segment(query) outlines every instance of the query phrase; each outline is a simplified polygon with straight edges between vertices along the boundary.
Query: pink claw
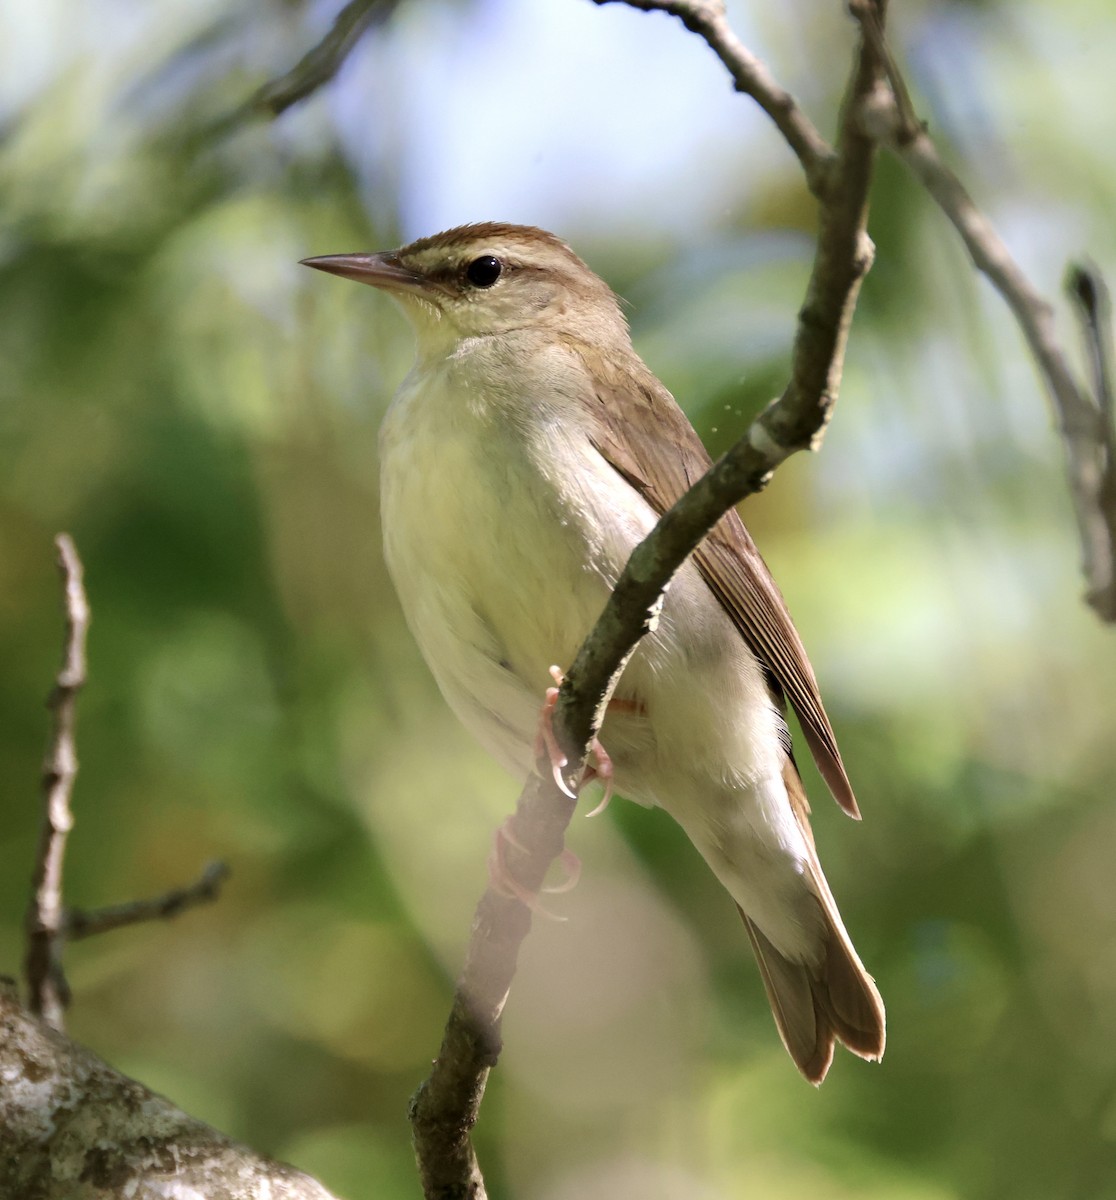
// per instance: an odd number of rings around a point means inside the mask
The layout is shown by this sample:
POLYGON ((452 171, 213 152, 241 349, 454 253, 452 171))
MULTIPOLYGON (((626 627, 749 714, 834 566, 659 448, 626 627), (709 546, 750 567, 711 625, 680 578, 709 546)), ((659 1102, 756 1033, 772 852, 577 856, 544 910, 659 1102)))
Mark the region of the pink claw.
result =
MULTIPOLYGON (((553 730, 553 714, 557 703, 558 693, 564 677, 560 667, 552 665, 548 671, 557 686, 547 689, 534 745, 534 753, 537 760, 546 749, 549 758, 555 784, 568 798, 576 799, 575 793, 566 784, 563 773, 568 764, 568 758, 562 751, 553 730)), ((595 779, 601 780, 605 788, 603 799, 587 816, 595 816, 605 811, 613 795, 614 767, 611 758, 598 738, 593 738, 591 753, 596 761, 587 768, 582 784, 595 779)), ((628 712, 642 712, 642 706, 635 701, 613 699, 608 708, 628 712)))
MULTIPOLYGON (((562 751, 553 730, 553 714, 556 706, 559 690, 558 686, 547 689, 541 713, 534 746, 535 759, 540 758, 545 747, 550 761, 553 779, 559 790, 569 798, 576 799, 576 795, 566 783, 563 774, 564 770, 568 765, 568 758, 562 751)), ((551 675, 561 682, 561 673, 558 667, 550 667, 551 675)))
POLYGON ((585 814, 586 818, 590 818, 598 816, 605 812, 609 805, 613 795, 613 783, 611 777, 605 781, 604 793, 599 803, 590 811, 585 814))

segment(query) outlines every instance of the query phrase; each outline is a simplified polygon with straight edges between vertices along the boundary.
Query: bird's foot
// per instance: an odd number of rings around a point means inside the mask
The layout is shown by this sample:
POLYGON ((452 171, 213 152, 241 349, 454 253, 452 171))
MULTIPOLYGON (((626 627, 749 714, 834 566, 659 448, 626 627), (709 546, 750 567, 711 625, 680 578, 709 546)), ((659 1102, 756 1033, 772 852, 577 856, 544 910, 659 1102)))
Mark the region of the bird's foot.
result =
MULTIPOLYGON (((518 900, 533 912, 550 920, 563 921, 567 919, 551 912, 540 902, 538 894, 524 887, 512 874, 507 862, 506 850, 509 845, 523 853, 529 853, 515 835, 513 828, 513 817, 508 817, 496 831, 488 861, 490 886, 499 894, 507 898, 518 900)), ((572 890, 577 885, 581 870, 580 859, 571 851, 564 848, 558 859, 566 873, 566 878, 559 884, 543 888, 544 893, 558 894, 572 890)))
MULTIPOLYGON (((560 668, 555 665, 550 667, 550 674, 556 686, 547 689, 541 713, 534 749, 536 759, 542 756, 544 748, 548 755, 555 784, 569 798, 576 799, 575 793, 566 784, 563 772, 568 765, 568 759, 558 743, 553 727, 553 717, 560 687, 564 677, 560 668)), ((613 795, 614 767, 611 758, 598 738, 594 737, 590 750, 594 762, 588 765, 581 784, 599 779, 604 786, 604 795, 600 803, 587 815, 595 816, 605 811, 613 795)), ((638 710, 639 706, 633 702, 612 699, 608 707, 627 711, 638 710)))
POLYGON ((569 798, 576 799, 576 795, 566 783, 563 772, 568 765, 568 758, 562 750, 559 744, 553 728, 553 717, 557 702, 562 676, 561 669, 554 665, 549 670, 557 685, 546 689, 544 701, 541 711, 534 746, 534 754, 537 761, 545 750, 551 766, 552 777, 558 789, 569 798))

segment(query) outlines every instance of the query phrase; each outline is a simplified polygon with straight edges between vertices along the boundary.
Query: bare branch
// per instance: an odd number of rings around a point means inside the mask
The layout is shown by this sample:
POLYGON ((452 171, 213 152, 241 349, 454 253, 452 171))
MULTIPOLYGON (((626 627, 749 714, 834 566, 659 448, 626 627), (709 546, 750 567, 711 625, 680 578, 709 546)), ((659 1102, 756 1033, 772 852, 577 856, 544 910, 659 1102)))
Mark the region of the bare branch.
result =
POLYGON ((215 901, 219 898, 221 886, 229 876, 229 868, 222 861, 207 864, 198 880, 189 885, 171 890, 159 896, 91 910, 65 909, 62 932, 67 941, 76 941, 130 925, 160 919, 171 919, 190 908, 215 901))
POLYGON ((661 12, 678 17, 687 29, 704 39, 725 66, 737 91, 751 96, 770 117, 799 160, 811 192, 820 198, 829 184, 829 171, 835 160, 835 153, 789 92, 781 87, 766 64, 747 49, 729 25, 723 0, 593 0, 599 5, 619 2, 644 12, 661 12))
MULTIPOLYGON (((817 449, 836 403, 842 375, 845 348, 861 283, 871 266, 875 249, 867 233, 868 207, 876 145, 860 128, 858 114, 866 99, 878 88, 882 74, 882 61, 875 46, 865 43, 861 48, 842 103, 837 142, 837 161, 831 169, 829 190, 820 197, 817 247, 805 301, 800 311, 793 350, 791 379, 779 402, 761 415, 751 434, 753 441, 764 434, 789 453, 801 448, 817 449)), ((885 0, 873 0, 881 24, 885 14, 885 0)))
MULTIPOLYGON (((431 1072, 412 1099, 410 1113, 415 1151, 425 1197, 461 1200, 485 1200, 486 1190, 470 1139, 490 1072, 501 1050, 500 1021, 517 966, 519 948, 531 928, 532 917, 527 907, 489 887, 478 904, 463 968, 440 1050, 431 1072)), ((515 877, 526 890, 537 894, 549 867, 564 848, 564 835, 577 803, 557 788, 548 761, 524 785, 511 823, 519 849, 509 846, 508 855, 515 877)), ((591 721, 596 705, 592 700, 580 705, 587 722, 591 721)))
MULTIPOLYGON (((1113 546, 1112 555, 1116 560, 1116 401, 1114 395, 1112 341, 1112 312, 1110 295, 1104 280, 1097 269, 1090 264, 1076 264, 1069 269, 1066 288, 1080 315, 1085 348, 1092 375, 1092 388, 1099 407, 1100 433, 1101 481, 1098 487, 1098 497, 1101 510, 1107 521, 1113 546)), ((1099 612, 1109 620, 1116 620, 1116 586, 1108 595, 1108 606, 1099 612)), ((1102 588, 1093 590, 1095 595, 1105 595, 1102 588)))
POLYGON ((401 0, 350 0, 336 18, 328 34, 289 71, 278 79, 270 81, 258 90, 245 106, 246 110, 263 111, 275 117, 322 87, 335 76, 348 56, 368 29, 386 21, 401 0))
POLYGON ((1116 485, 1113 480, 1111 420, 1107 429, 1101 401, 1077 380, 1058 336, 1053 308, 1029 281, 984 213, 978 208, 956 174, 944 162, 924 125, 917 119, 900 72, 885 45, 882 32, 865 0, 856 0, 851 9, 878 53, 888 64, 891 87, 880 87, 863 108, 862 125, 866 133, 890 148, 901 159, 957 229, 976 268, 985 275, 1008 304, 1030 348, 1053 405, 1062 442, 1083 557, 1083 570, 1087 585, 1086 600, 1104 621, 1116 621, 1116 485))
MULTIPOLYGON (((663 518, 634 551, 598 623, 582 647, 560 690, 554 729, 570 762, 565 783, 577 794, 588 750, 614 685, 640 638, 653 626, 665 586, 687 556, 730 506, 765 486, 774 470, 795 450, 817 447, 836 400, 849 324, 861 280, 870 262, 870 247, 864 231, 874 146, 856 124, 860 104, 878 86, 882 71, 875 51, 865 43, 859 47, 843 106, 838 147, 821 200, 821 216, 815 264, 794 344, 792 378, 783 394, 752 425, 744 437, 663 518)), ((514 975, 519 948, 532 923, 528 908, 488 888, 477 909, 467 956, 437 1061, 412 1101, 410 1118, 425 1196, 442 1200, 483 1200, 486 1192, 470 1139, 489 1073, 500 1052, 500 1019, 514 975)), ((512 822, 515 844, 508 849, 509 867, 525 890, 537 893, 548 868, 563 848, 565 831, 577 801, 560 792, 545 761, 521 792, 512 822)), ((659 4, 637 0, 633 7, 670 11, 707 40, 710 21, 720 32, 715 50, 736 77, 755 71, 755 61, 727 30, 720 6, 704 2, 659 4)))
POLYGON ((1066 292, 1076 304, 1081 321, 1086 350, 1092 373, 1093 393, 1097 398, 1105 424, 1105 434, 1109 442, 1109 462, 1112 458, 1113 422, 1116 406, 1114 399, 1112 356, 1112 310, 1110 293, 1100 271, 1091 263, 1072 264, 1067 273, 1066 292))
POLYGON ((56 539, 57 558, 64 585, 66 628, 63 662, 47 704, 54 716, 50 745, 43 767, 43 818, 32 878, 32 898, 26 917, 25 973, 30 1010, 60 1031, 70 996, 62 965, 64 943, 143 921, 172 918, 187 909, 216 899, 229 870, 223 863, 210 863, 196 882, 157 897, 87 911, 66 909, 63 899, 63 862, 67 837, 74 823, 71 805, 72 790, 78 769, 75 734, 76 696, 86 681, 86 644, 90 612, 83 584, 83 566, 70 536, 61 533, 56 539))
POLYGON ((62 533, 55 539, 58 566, 63 578, 66 631, 62 664, 47 704, 53 716, 50 745, 43 767, 43 818, 32 878, 32 898, 26 918, 25 976, 31 1010, 55 1028, 62 1029, 68 993, 60 959, 64 920, 62 888, 63 864, 67 836, 73 824, 71 794, 78 767, 75 737, 76 698, 86 679, 85 647, 90 614, 84 590, 82 564, 71 537, 62 533))
POLYGON ((320 89, 334 78, 365 32, 389 19, 402 0, 350 0, 337 16, 329 32, 286 73, 263 84, 244 101, 191 129, 188 135, 191 145, 208 145, 229 135, 254 118, 274 118, 320 89))

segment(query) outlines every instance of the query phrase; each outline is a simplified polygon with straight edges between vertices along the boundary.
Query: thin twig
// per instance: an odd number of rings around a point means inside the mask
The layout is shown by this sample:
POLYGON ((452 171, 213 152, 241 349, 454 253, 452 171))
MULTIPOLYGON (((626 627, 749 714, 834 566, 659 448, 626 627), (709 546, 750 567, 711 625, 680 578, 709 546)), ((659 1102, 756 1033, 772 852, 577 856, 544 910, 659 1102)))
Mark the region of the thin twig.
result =
POLYGON ((59 958, 64 922, 62 883, 66 838, 74 822, 70 802, 78 766, 75 737, 76 697, 86 680, 85 649, 90 613, 83 585, 83 566, 71 537, 61 533, 55 540, 58 566, 63 580, 66 630, 62 665, 47 703, 52 715, 52 733, 42 772, 43 816, 32 878, 32 898, 26 918, 27 944, 24 967, 30 1008, 56 1029, 62 1029, 69 994, 59 958))
MULTIPOLYGON (((831 168, 831 189, 820 198, 817 248, 805 299, 799 313, 792 356, 791 378, 779 401, 762 414, 750 435, 754 440, 764 434, 791 452, 800 448, 817 449, 836 402, 843 370, 844 353, 861 282, 870 268, 875 251, 867 232, 869 198, 876 147, 874 141, 861 129, 857 115, 864 102, 880 85, 884 66, 876 46, 866 41, 857 57, 855 69, 843 99, 839 121, 836 164, 831 168)), ((877 21, 882 25, 886 10, 886 0, 874 0, 877 21)))
POLYGON ((1103 476, 1099 490, 1102 507, 1108 514, 1116 514, 1116 402, 1114 394, 1112 338, 1112 309, 1109 291, 1098 269, 1090 263, 1073 264, 1067 274, 1066 289, 1079 313, 1086 352, 1092 376, 1092 390, 1100 408, 1101 434, 1103 441, 1103 476))
POLYGON ((63 933, 67 941, 76 941, 130 925, 158 919, 171 919, 191 908, 218 900, 221 887, 230 874, 229 869, 224 862, 214 862, 206 865, 199 879, 193 883, 167 892, 159 896, 90 910, 68 909, 64 913, 63 933))
POLYGON ((1114 410, 1114 394, 1112 372, 1112 313, 1111 298, 1106 284, 1098 269, 1091 263, 1072 264, 1067 274, 1066 291, 1077 307, 1081 318, 1087 353, 1093 375, 1093 390, 1099 401, 1102 413, 1108 421, 1112 421, 1114 410))
POLYGON ((730 26, 722 0, 593 0, 598 5, 618 2, 643 12, 661 12, 677 17, 687 29, 704 39, 727 70, 737 91, 751 96, 774 123, 800 162, 811 192, 820 199, 830 182, 829 172, 836 158, 835 152, 798 104, 793 95, 780 85, 766 64, 750 52, 730 26))
POLYGON ((147 920, 173 917, 189 908, 217 899, 221 885, 230 873, 224 863, 210 863, 196 882, 150 899, 90 910, 66 909, 63 899, 63 864, 67 836, 74 824, 70 800, 78 768, 75 733, 76 697, 86 681, 86 641, 91 616, 83 584, 83 566, 71 537, 61 533, 55 540, 58 565, 63 578, 66 633, 62 664, 47 704, 53 715, 50 745, 43 767, 43 817, 32 878, 32 898, 26 917, 27 946, 24 966, 30 1009, 55 1029, 62 1030, 70 993, 61 962, 64 943, 147 920))
POLYGON ((350 0, 337 16, 328 33, 289 70, 279 77, 268 81, 258 88, 244 101, 191 129, 187 137, 191 147, 208 146, 226 137, 254 118, 274 118, 319 90, 333 79, 368 29, 386 22, 402 0, 350 0))
MULTIPOLYGON (((779 464, 796 450, 816 446, 830 416, 840 380, 845 341, 860 282, 871 258, 864 228, 874 146, 856 124, 859 105, 878 85, 883 71, 872 46, 861 43, 847 90, 830 185, 821 191, 821 216, 815 264, 793 351, 792 380, 783 395, 754 422, 744 437, 668 512, 633 553, 603 613, 564 679, 554 720, 555 731, 571 765, 565 780, 575 794, 590 745, 615 682, 639 640, 653 625, 665 587, 679 565, 730 506, 763 487, 779 464)), ((530 910, 488 888, 477 909, 466 959, 437 1061, 412 1101, 410 1117, 424 1195, 441 1200, 484 1200, 486 1188, 470 1141, 489 1073, 500 1052, 500 1019, 514 975, 519 948, 531 925, 530 910)), ((509 866, 524 889, 535 892, 564 844, 564 834, 577 802, 559 791, 545 762, 523 787, 513 819, 514 845, 508 850, 509 866)), ((719 36, 715 46, 707 33, 710 21, 727 31, 720 6, 699 0, 664 4, 632 0, 632 7, 670 11, 711 44, 736 78, 754 73, 756 60, 746 51, 734 57, 735 36, 719 36)), ((798 134, 786 138, 810 173, 798 134)))
POLYGON ((900 71, 885 46, 881 28, 869 17, 863 0, 850 6, 876 51, 889 62, 893 88, 880 87, 864 106, 861 119, 864 131, 888 147, 900 158, 956 228, 976 268, 986 276, 1010 308, 1030 348, 1054 408, 1062 443, 1082 552, 1087 601, 1104 621, 1116 621, 1116 486, 1112 481, 1112 436, 1106 430, 1102 402, 1077 380, 1059 338, 1052 306, 1030 282, 985 214, 979 209, 955 173, 945 164, 924 125, 915 118, 900 71))
POLYGON ((373 26, 386 20, 398 5, 399 0, 350 0, 338 15, 326 36, 299 60, 297 64, 282 76, 263 85, 248 102, 245 109, 265 112, 277 116, 322 87, 334 77, 366 31, 373 26))
POLYGON ((901 70, 887 43, 882 22, 878 17, 873 0, 849 0, 848 6, 850 13, 861 25, 865 36, 872 45, 883 66, 899 118, 898 138, 905 143, 927 129, 925 123, 919 119, 911 94, 901 70))

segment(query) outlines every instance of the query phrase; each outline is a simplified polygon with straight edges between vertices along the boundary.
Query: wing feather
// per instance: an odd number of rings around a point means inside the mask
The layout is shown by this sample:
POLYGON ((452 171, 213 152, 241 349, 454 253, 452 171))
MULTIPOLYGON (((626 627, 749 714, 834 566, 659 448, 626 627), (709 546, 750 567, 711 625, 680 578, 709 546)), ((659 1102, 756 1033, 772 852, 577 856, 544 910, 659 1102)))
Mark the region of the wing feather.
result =
MULTIPOLYGON (((737 512, 730 509, 695 552, 695 561, 710 587, 797 714, 813 757, 836 802, 850 815, 859 819, 859 811, 810 663, 780 591, 737 512)), ((616 367, 609 359, 579 342, 570 342, 567 347, 585 361, 588 375, 598 380, 594 395, 587 397, 596 450, 662 514, 712 465, 700 439, 674 399, 641 362, 638 371, 616 367)))

